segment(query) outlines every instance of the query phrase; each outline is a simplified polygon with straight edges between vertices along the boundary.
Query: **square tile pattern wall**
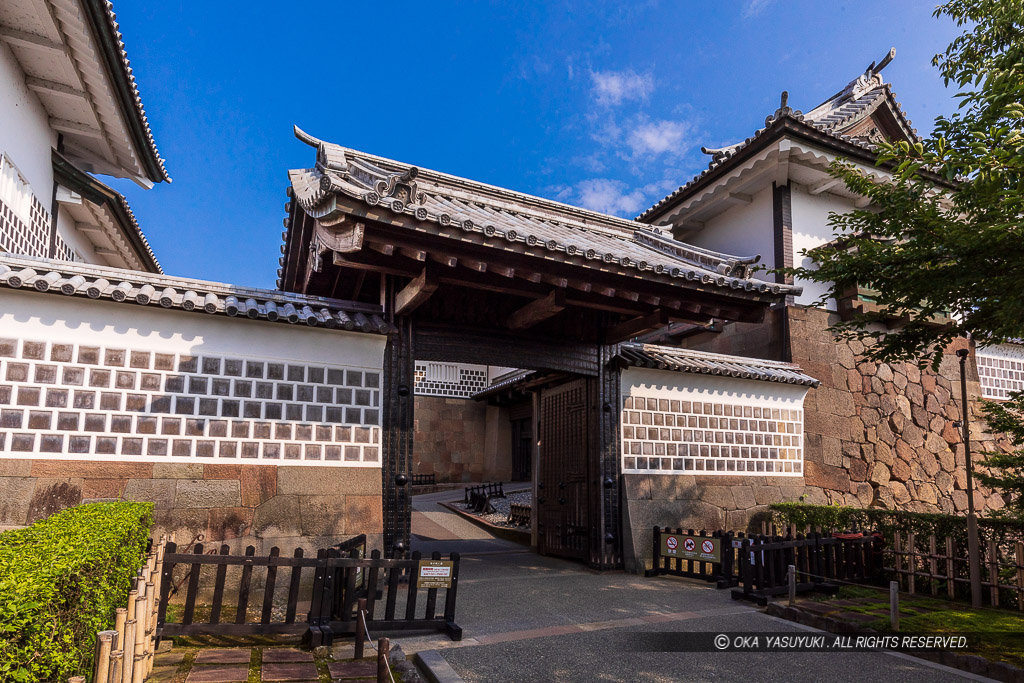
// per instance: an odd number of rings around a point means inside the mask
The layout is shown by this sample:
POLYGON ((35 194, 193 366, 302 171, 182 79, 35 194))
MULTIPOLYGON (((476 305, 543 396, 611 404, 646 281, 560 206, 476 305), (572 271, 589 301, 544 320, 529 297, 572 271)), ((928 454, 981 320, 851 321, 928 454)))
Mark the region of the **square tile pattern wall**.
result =
POLYGON ((695 400, 681 400, 633 395, 625 397, 622 415, 622 444, 623 470, 628 473, 753 475, 758 476, 802 476, 803 410, 695 400))
POLYGON ((416 362, 414 366, 414 391, 415 395, 460 398, 469 398, 488 386, 486 366, 424 362, 416 362))
POLYGON ((995 399, 1008 399, 1011 393, 1024 390, 1024 347, 1006 344, 990 349, 979 349, 976 356, 980 383, 983 397, 995 399))
POLYGON ((346 466, 380 466, 380 372, 361 369, 215 354, 188 355, 124 348, 0 338, 0 453, 37 457, 94 456, 102 460, 180 458, 203 460, 249 460, 265 462, 309 461, 346 466))

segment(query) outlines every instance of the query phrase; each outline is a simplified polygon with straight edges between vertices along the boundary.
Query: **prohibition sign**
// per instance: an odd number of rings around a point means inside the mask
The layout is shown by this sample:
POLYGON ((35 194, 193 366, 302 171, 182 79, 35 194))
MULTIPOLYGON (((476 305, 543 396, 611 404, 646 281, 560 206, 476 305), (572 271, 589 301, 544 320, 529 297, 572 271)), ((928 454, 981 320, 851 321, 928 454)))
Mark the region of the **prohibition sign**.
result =
POLYGON ((713 542, 709 540, 702 541, 702 549, 704 553, 710 553, 714 550, 714 546, 713 542))
POLYGON ((696 545, 694 540, 691 538, 687 538, 684 542, 684 549, 688 552, 692 552, 695 548, 696 545))
POLYGON ((677 538, 673 536, 669 536, 666 540, 666 544, 669 549, 672 550, 676 549, 678 542, 677 538))

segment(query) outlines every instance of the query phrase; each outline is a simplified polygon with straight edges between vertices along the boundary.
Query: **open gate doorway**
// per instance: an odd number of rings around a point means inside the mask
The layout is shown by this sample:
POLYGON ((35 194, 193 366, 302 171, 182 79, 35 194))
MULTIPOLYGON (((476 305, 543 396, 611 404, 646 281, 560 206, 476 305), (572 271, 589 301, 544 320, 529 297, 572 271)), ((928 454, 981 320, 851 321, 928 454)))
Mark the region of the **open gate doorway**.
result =
POLYGON ((592 534, 589 498, 589 483, 592 479, 588 437, 591 420, 588 409, 586 378, 577 378, 552 388, 542 390, 539 398, 540 412, 539 464, 537 476, 535 501, 538 547, 540 553, 585 561, 589 559, 590 539, 592 534))

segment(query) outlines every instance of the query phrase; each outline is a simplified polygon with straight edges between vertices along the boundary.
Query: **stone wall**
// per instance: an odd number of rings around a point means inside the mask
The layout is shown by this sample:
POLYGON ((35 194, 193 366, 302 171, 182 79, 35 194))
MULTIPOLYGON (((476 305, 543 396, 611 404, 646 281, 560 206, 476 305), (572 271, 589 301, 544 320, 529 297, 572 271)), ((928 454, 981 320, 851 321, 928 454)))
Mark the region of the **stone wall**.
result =
POLYGON ((417 474, 435 474, 437 482, 477 482, 493 476, 494 472, 488 472, 485 462, 487 404, 469 399, 415 396, 414 411, 413 472, 417 474))
POLYGON ((202 533, 205 545, 227 543, 233 552, 242 552, 247 545, 254 545, 258 554, 266 554, 275 545, 286 555, 300 546, 308 553, 365 532, 370 547, 382 547, 381 477, 379 469, 235 464, 121 463, 69 460, 0 458, 0 530, 33 523, 71 505, 90 502, 126 500, 154 502, 154 535, 173 534, 176 542, 183 546, 202 533))
MULTIPOLYGON (((960 419, 959 364, 954 351, 966 342, 949 346, 936 373, 909 363, 881 364, 865 361, 860 342, 838 342, 827 327, 838 318, 820 309, 791 306, 786 309, 789 332, 788 356, 822 384, 808 393, 804 403, 804 478, 786 478, 659 475, 625 475, 627 568, 635 570, 649 563, 652 525, 692 528, 743 530, 772 503, 791 501, 957 514, 966 512, 966 472, 959 430, 952 423, 960 419)), ((981 392, 973 352, 966 365, 973 453, 1007 447, 1005 438, 987 433, 980 409, 981 392)), ((733 354, 738 344, 752 356, 771 357, 771 343, 762 354, 735 335, 698 339, 695 349, 733 354)), ((976 482, 975 504, 980 514, 1003 507, 1003 497, 976 482)))

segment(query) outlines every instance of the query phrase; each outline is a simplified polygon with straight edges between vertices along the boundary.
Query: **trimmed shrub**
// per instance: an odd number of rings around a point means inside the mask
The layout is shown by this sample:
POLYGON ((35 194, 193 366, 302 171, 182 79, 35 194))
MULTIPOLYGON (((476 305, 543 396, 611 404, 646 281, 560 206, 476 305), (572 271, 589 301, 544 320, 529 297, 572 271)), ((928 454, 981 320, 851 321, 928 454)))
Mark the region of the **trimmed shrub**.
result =
POLYGON ((76 674, 90 677, 97 631, 113 628, 115 608, 126 606, 131 579, 144 563, 153 507, 150 503, 111 502, 86 504, 64 510, 30 526, 0 533, 0 680, 16 682, 63 681, 76 674))
MULTIPOLYGON (((867 529, 880 531, 888 539, 896 532, 913 532, 919 537, 926 537, 934 533, 938 538, 952 537, 959 543, 966 544, 967 533, 965 517, 935 513, 920 513, 880 508, 861 508, 833 505, 816 505, 801 503, 776 503, 768 506, 772 513, 773 521, 780 526, 795 525, 800 532, 806 527, 820 527, 827 530, 867 529)), ((998 518, 978 518, 979 528, 984 539, 994 541, 998 544, 1024 537, 1024 522, 998 518)))

